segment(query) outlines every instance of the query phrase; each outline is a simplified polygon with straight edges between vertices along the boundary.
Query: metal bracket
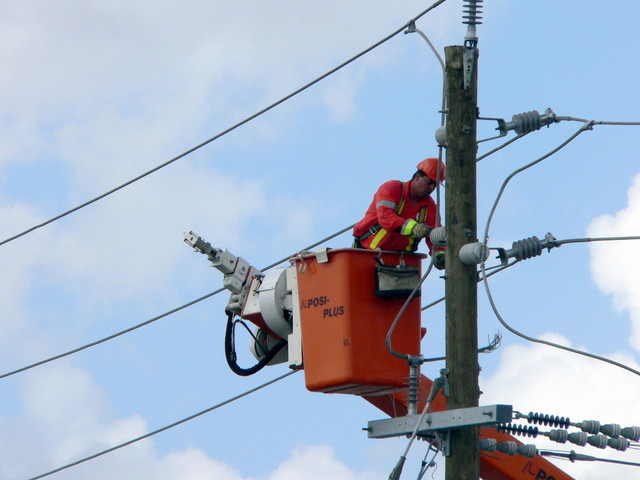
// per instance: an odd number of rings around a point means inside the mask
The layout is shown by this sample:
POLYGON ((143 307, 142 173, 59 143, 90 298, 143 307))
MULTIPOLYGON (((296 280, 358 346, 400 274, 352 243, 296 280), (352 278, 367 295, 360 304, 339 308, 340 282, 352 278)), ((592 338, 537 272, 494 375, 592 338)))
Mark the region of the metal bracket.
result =
POLYGON ((368 422, 368 438, 385 438, 412 434, 417 423, 421 421, 418 430, 418 435, 423 435, 429 432, 442 432, 467 426, 486 425, 511 422, 513 413, 512 405, 491 405, 450 410, 429 413, 422 418, 422 415, 410 415, 394 418, 372 421, 368 422))
POLYGON ((463 55, 463 64, 464 70, 463 74, 464 82, 464 89, 467 90, 470 88, 471 80, 473 72, 475 61, 475 48, 465 48, 463 55))

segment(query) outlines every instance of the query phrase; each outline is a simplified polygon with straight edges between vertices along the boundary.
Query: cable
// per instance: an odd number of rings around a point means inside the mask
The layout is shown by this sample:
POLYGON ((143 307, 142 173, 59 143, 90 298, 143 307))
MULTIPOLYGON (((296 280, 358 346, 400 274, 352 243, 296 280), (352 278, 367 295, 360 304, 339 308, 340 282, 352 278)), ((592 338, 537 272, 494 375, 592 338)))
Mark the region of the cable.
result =
MULTIPOLYGON (((255 365, 249 368, 243 368, 238 365, 237 360, 237 356, 235 348, 235 324, 233 320, 234 316, 233 312, 227 311, 228 318, 225 336, 225 355, 228 365, 233 372, 241 376, 249 376, 255 374, 267 365, 280 351, 288 342, 284 339, 280 339, 270 350, 266 352, 262 359, 258 361, 255 365)), ((254 335, 257 344, 257 340, 254 335)))
POLYGON ((246 396, 281 380, 295 373, 300 370, 294 370, 287 373, 229 399, 176 422, 110 448, 68 464, 45 473, 30 478, 27 480, 36 480, 48 476, 77 465, 130 445, 187 422, 246 396))
POLYGON ((640 236, 621 236, 619 237, 607 237, 583 238, 567 239, 553 242, 558 245, 574 243, 599 242, 600 241, 612 241, 635 240, 640 240, 640 236))
MULTIPOLYGON (((531 342, 538 343, 557 348, 605 362, 629 371, 640 376, 640 371, 634 369, 626 365, 604 357, 548 341, 535 338, 522 333, 509 325, 503 318, 498 311, 489 287, 487 279, 488 275, 485 275, 484 263, 481 263, 481 270, 483 273, 483 280, 487 294, 489 300, 495 315, 503 326, 516 335, 531 342)), ((610 237, 588 238, 578 238, 554 241, 558 246, 564 244, 587 242, 604 241, 640 240, 640 236, 627 236, 625 237, 610 237)))
MULTIPOLYGON (((90 343, 74 349, 37 362, 9 372, 0 375, 0 379, 8 377, 62 358, 71 355, 113 339, 159 320, 224 291, 224 288, 221 288, 169 311, 126 329, 90 343)), ((353 228, 355 224, 353 224, 305 248, 310 249, 340 235, 353 228)), ((263 272, 272 268, 288 260, 291 257, 286 257, 262 269, 263 272)))
POLYGON ((484 154, 479 157, 477 157, 476 162, 478 162, 487 157, 493 154, 525 136, 529 133, 531 133, 532 132, 527 132, 525 133, 519 134, 513 138, 507 141, 501 145, 488 152, 484 154))
MULTIPOLYGON (((578 135, 587 130, 591 130, 594 124, 599 124, 618 125, 622 124, 629 125, 640 125, 640 123, 634 122, 617 122, 589 121, 582 119, 577 119, 570 117, 563 117, 559 119, 580 121, 584 122, 578 131, 557 147, 536 160, 516 170, 507 177, 503 183, 489 215, 485 230, 484 243, 486 247, 488 242, 490 225, 495 211, 508 182, 517 174, 535 165, 554 154, 576 138, 578 135)), ((486 271, 484 262, 482 262, 481 269, 486 292, 495 315, 503 326, 516 335, 529 341, 543 344, 606 362, 640 375, 640 372, 625 365, 603 357, 593 354, 528 336, 518 331, 509 325, 502 317, 497 309, 491 293, 487 279, 486 271)), ((570 243, 582 241, 593 241, 596 239, 572 239, 558 242, 558 245, 565 243, 570 243)), ((640 239, 640 237, 611 237, 606 240, 623 239, 640 239)))
MULTIPOLYGON (((514 265, 518 261, 514 261, 506 265, 501 265, 494 267, 489 268, 494 270, 487 274, 487 278, 506 269, 514 265)), ((440 303, 446 299, 446 296, 442 296, 442 297, 421 308, 421 311, 424 311, 440 303)), ((483 278, 478 278, 478 284, 482 279, 483 278)))
POLYGON ((98 196, 30 228, 4 240, 0 241, 1 246, 69 215, 102 199, 140 180, 190 154, 258 117, 295 96, 343 68, 386 42, 400 33, 417 20, 447 0, 438 0, 428 8, 394 32, 327 72, 282 98, 223 131, 165 162, 98 196))
POLYGON ((522 338, 531 342, 543 344, 549 346, 585 356, 611 364, 629 371, 640 376, 640 371, 634 369, 628 366, 610 359, 594 354, 540 339, 534 338, 520 332, 508 324, 501 316, 496 306, 488 284, 486 276, 483 280, 489 301, 494 312, 494 313, 502 325, 514 334, 522 338))
POLYGON ((391 344, 391 339, 394 331, 400 319, 406 310, 411 301, 412 301, 423 283, 430 273, 433 267, 433 256, 432 254, 427 270, 418 283, 411 292, 410 294, 403 304, 391 325, 385 339, 385 344, 388 351, 393 355, 399 358, 405 359, 409 359, 409 354, 402 354, 394 351, 391 344))
POLYGON ((85 345, 26 366, 0 375, 0 379, 8 377, 42 365, 65 357, 113 339, 159 320, 206 299, 225 290, 222 288, 217 290, 169 311, 126 329, 85 345))
POLYGON ((632 466, 640 466, 640 463, 633 462, 629 462, 618 460, 594 457, 589 455, 579 454, 572 450, 571 452, 548 451, 544 450, 539 450, 538 454, 542 456, 548 456, 562 458, 570 460, 573 464, 576 460, 587 461, 598 461, 618 464, 632 466))
POLYGON ((567 145, 585 131, 592 129, 593 121, 589 121, 584 124, 571 136, 557 147, 546 154, 516 170, 509 175, 504 181, 500 189, 489 215, 485 230, 484 243, 486 247, 488 240, 488 234, 491 222, 503 193, 509 181, 515 176, 525 170, 541 162, 556 153, 567 145))
POLYGON ((423 460, 421 466, 421 468, 418 474, 417 480, 421 480, 427 472, 429 468, 433 467, 434 471, 432 475, 432 479, 438 464, 434 461, 440 451, 430 443, 423 460), (433 450, 434 454, 428 463, 427 460, 428 454, 433 450))
MULTIPOLYGON (((519 134, 513 138, 507 141, 498 147, 476 158, 476 162, 478 162, 516 141, 532 132, 530 131, 519 133, 519 134)), ((631 126, 635 126, 640 125, 640 122, 628 122, 606 121, 592 121, 593 125, 608 125, 631 126)), ((578 121, 584 123, 590 122, 588 120, 574 117, 566 116, 555 116, 555 121, 578 121)))
POLYGON ((407 456, 413 442, 417 436, 418 431, 430 407, 433 400, 445 381, 446 381, 444 373, 441 374, 433 383, 426 403, 413 431, 406 448, 389 476, 389 480, 399 480, 407 456))

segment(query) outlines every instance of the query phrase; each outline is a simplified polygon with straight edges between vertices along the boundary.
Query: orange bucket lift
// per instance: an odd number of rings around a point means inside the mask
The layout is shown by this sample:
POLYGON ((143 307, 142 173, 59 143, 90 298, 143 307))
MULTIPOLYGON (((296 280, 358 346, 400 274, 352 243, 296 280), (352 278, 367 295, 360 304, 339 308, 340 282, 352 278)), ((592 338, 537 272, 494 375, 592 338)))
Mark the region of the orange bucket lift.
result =
MULTIPOLYGON (((391 354, 385 346, 385 339, 406 298, 386 298, 382 295, 403 296, 402 294, 386 293, 380 290, 376 267, 384 266, 391 270, 395 269, 415 272, 416 284, 419 279, 421 256, 391 252, 380 253, 361 249, 337 249, 315 254, 300 255, 292 259, 296 268, 306 387, 311 391, 329 393, 344 393, 362 395, 386 394, 406 387, 408 369, 406 361, 391 354)), ((420 351, 420 300, 417 295, 411 301, 399 320, 393 336, 394 347, 403 353, 418 355, 420 351)))
MULTIPOLYGON (((291 266, 263 273, 227 251, 214 248, 195 233, 185 233, 185 242, 207 256, 211 263, 224 274, 223 286, 232 292, 226 310, 231 325, 232 317, 237 316, 256 324, 256 328, 250 349, 258 361, 257 367, 287 362, 291 369, 304 369, 306 386, 312 392, 357 394, 393 418, 369 422, 369 437, 376 438, 406 435, 418 422, 417 410, 422 411, 431 392, 432 382, 407 360, 420 358, 420 341, 424 332, 420 324, 421 307, 418 288, 406 306, 406 300, 419 282, 424 255, 345 248, 298 253, 290 259, 291 266), (407 377, 413 381, 407 388, 407 377)), ((451 429, 463 426, 459 420, 464 417, 466 424, 480 425, 480 437, 522 445, 517 439, 492 427, 511 418, 511 406, 499 405, 447 411, 445 396, 438 392, 430 405, 431 421, 445 425, 437 435, 441 438, 451 429), (488 410, 494 420, 486 420, 488 410)), ((572 478, 540 455, 532 457, 495 452, 480 456, 480 476, 485 480, 568 480, 572 478)))

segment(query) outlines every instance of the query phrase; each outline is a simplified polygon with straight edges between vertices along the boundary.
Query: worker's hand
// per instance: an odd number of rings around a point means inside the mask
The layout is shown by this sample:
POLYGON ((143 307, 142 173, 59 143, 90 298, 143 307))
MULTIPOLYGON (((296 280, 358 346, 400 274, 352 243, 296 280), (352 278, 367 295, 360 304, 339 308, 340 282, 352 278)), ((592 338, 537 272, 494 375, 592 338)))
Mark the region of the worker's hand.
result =
POLYGON ((412 233, 415 238, 423 238, 428 236, 432 229, 427 225, 424 223, 419 223, 414 226, 412 233))
POLYGON ((435 268, 439 270, 443 270, 445 267, 445 252, 441 250, 436 252, 433 260, 433 264, 435 268))

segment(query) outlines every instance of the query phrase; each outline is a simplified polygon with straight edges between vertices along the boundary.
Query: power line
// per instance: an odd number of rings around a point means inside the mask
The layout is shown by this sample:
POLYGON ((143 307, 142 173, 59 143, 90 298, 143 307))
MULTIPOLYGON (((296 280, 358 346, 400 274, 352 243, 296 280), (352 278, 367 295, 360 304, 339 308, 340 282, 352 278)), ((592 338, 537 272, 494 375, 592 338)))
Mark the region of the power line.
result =
MULTIPOLYGON (((496 317, 505 328, 514 334, 522 338, 531 342, 542 344, 592 358, 598 360, 605 362, 629 371, 640 376, 640 371, 634 369, 626 365, 604 357, 584 351, 576 349, 537 338, 531 337, 515 329, 506 322, 498 310, 489 287, 488 281, 485 274, 483 280, 488 299, 496 317)), ((484 269, 484 264, 482 264, 482 269, 484 269)))
POLYGON ((0 379, 8 377, 48 363, 68 356, 98 345, 143 327, 193 305, 225 290, 222 288, 217 290, 162 314, 121 331, 82 346, 40 361, 0 375, 0 379))
POLYGON ((584 124, 572 135, 558 146, 546 154, 512 172, 504 181, 500 189, 489 215, 485 229, 484 243, 487 244, 489 235, 488 234, 491 222, 503 193, 509 181, 518 174, 525 170, 534 166, 556 153, 567 145, 580 135, 583 132, 592 128, 593 120, 584 124))
POLYGON ((323 80, 383 44, 403 31, 423 16, 447 0, 438 0, 427 9, 395 31, 384 38, 320 76, 289 94, 232 126, 169 160, 89 200, 77 206, 4 240, 0 241, 1 246, 69 215, 102 199, 138 181, 183 158, 267 112, 323 80))
MULTIPOLYGON (((567 120, 580 121, 584 123, 579 129, 566 140, 546 154, 531 162, 517 169, 509 175, 504 181, 500 189, 489 215, 485 229, 484 244, 486 246, 488 242, 490 225, 500 200, 504 192, 509 181, 518 174, 527 169, 536 165, 556 153, 570 143, 582 133, 587 130, 591 130, 595 124, 610 125, 640 125, 640 122, 615 122, 588 120, 569 117, 559 117, 560 119, 567 120)), ((494 301, 489 285, 485 269, 485 263, 481 262, 481 269, 483 276, 483 280, 489 301, 494 313, 502 325, 511 332, 520 337, 531 342, 543 344, 606 362, 627 370, 635 374, 640 376, 640 372, 624 364, 594 354, 525 335, 509 325, 501 316, 494 301)), ((572 239, 558 242, 557 245, 564 243, 573 243, 589 241, 594 241, 597 239, 572 239)), ((605 240, 624 239, 638 239, 639 237, 612 237, 605 240)))
MULTIPOLYGON (((148 325, 202 301, 219 293, 226 289, 221 288, 182 305, 143 322, 123 330, 82 346, 20 368, 0 375, 0 379, 8 377, 48 363, 71 355, 103 343, 148 325)), ((313 248, 327 241, 340 235, 353 228, 355 224, 352 224, 327 237, 308 246, 305 250, 313 248)), ((291 257, 286 257, 261 269, 263 271, 268 270, 288 260, 291 257)))
POLYGON ((598 461, 602 462, 618 464, 623 465, 640 467, 640 463, 634 462, 630 462, 626 461, 595 457, 589 455, 579 454, 572 450, 571 452, 563 452, 555 451, 539 450, 537 454, 544 456, 556 457, 570 460, 573 464, 576 460, 583 461, 598 461))
POLYGON ((249 390, 220 403, 168 425, 148 433, 115 446, 63 466, 42 474, 30 478, 27 480, 37 480, 88 461, 143 440, 187 422, 248 395, 277 382, 295 373, 300 370, 293 370, 287 373, 249 390))

